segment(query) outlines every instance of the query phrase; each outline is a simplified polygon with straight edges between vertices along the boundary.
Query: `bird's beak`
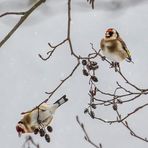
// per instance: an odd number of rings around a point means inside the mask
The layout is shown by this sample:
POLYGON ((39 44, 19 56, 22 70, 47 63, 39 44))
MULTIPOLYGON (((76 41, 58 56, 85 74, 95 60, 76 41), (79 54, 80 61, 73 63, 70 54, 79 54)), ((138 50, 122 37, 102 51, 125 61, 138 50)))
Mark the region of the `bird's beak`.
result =
POLYGON ((111 37, 110 36, 109 32, 106 32, 105 36, 107 37, 111 37))
POLYGON ((16 131, 17 131, 19 137, 21 137, 22 134, 26 132, 25 131, 23 127, 23 126, 24 125, 19 123, 16 127, 16 131))
POLYGON ((22 133, 20 132, 18 132, 18 137, 21 137, 22 133))

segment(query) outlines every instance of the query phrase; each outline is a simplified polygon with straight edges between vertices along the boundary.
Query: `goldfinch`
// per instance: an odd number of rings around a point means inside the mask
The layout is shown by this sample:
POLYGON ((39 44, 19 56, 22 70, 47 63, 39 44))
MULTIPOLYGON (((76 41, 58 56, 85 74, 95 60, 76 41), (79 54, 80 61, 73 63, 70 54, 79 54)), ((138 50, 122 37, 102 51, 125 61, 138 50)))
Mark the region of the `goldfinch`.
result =
POLYGON ((108 59, 112 61, 112 63, 116 65, 117 64, 118 66, 120 62, 126 59, 128 62, 132 62, 131 56, 129 51, 125 43, 120 37, 118 32, 113 28, 109 28, 109 30, 108 28, 105 34, 105 37, 101 40, 100 45, 100 47, 104 56, 108 59))
POLYGON ((24 113, 22 113, 23 115, 22 119, 19 121, 16 127, 16 131, 18 132, 19 136, 21 136, 21 134, 28 133, 33 133, 36 129, 38 130, 43 129, 48 126, 51 122, 53 118, 53 116, 57 108, 69 100, 65 97, 67 96, 65 95, 62 97, 54 103, 51 105, 46 104, 48 103, 44 103, 34 109, 30 111, 28 111, 24 113))

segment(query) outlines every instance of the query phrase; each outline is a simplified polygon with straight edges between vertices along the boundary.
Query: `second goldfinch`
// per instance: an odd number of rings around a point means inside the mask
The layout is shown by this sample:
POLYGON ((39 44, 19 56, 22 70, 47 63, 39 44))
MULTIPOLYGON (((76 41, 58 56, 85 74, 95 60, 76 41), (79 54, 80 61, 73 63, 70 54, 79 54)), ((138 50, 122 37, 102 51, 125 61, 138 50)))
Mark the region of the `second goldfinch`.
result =
POLYGON ((32 133, 37 129, 45 128, 45 127, 49 126, 53 118, 53 116, 57 108, 69 100, 65 97, 67 96, 65 95, 62 97, 54 103, 51 105, 49 105, 46 103, 41 104, 40 106, 30 111, 23 113, 22 112, 23 116, 22 119, 19 121, 16 127, 17 133, 18 131, 19 136, 21 136, 21 134, 28 133, 32 133))

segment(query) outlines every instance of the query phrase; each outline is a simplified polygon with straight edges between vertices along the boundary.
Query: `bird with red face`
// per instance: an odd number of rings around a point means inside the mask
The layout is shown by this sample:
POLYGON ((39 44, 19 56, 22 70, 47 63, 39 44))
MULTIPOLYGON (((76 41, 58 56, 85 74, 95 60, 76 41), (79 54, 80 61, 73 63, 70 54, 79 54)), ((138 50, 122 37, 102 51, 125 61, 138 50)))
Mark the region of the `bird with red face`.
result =
POLYGON ((105 33, 105 37, 101 40, 100 45, 100 47, 104 56, 108 59, 111 60, 112 63, 116 65, 117 63, 117 65, 121 62, 126 59, 126 61, 131 62, 132 62, 132 59, 129 51, 125 43, 121 38, 118 32, 114 28, 110 28, 108 29, 107 29, 105 33))
POLYGON ((36 130, 43 129, 48 126, 51 122, 53 118, 53 116, 57 108, 69 100, 65 97, 67 96, 65 95, 62 97, 54 103, 52 105, 46 104, 48 103, 43 103, 39 106, 30 111, 28 111, 24 113, 22 113, 23 117, 22 118, 18 123, 16 127, 16 131, 18 132, 19 136, 21 136, 21 134, 28 133, 32 133, 36 130))

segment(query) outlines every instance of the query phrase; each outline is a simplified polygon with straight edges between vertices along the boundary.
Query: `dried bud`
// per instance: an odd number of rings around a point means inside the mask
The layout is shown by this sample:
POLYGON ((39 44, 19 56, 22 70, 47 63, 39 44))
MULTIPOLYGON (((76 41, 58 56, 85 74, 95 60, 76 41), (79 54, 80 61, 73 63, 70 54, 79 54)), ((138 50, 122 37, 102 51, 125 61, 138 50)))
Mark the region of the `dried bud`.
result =
POLYGON ((93 90, 89 90, 90 95, 93 96, 94 96, 93 90))
POLYGON ((126 126, 128 127, 128 123, 129 122, 125 121, 126 126))
POLYGON ((122 100, 118 99, 117 100, 119 104, 122 104, 123 103, 122 100))
POLYGON ((82 60, 82 65, 84 65, 84 67, 87 63, 87 61, 86 60, 82 60))
POLYGON ((92 111, 90 111, 90 115, 94 120, 95 116, 95 113, 92 111))
POLYGON ((35 136, 37 133, 38 135, 39 129, 36 128, 34 131, 35 136))
POLYGON ((91 104, 91 107, 94 109, 96 109, 96 104, 91 104))
POLYGON ((83 75, 88 76, 89 75, 86 69, 83 69, 83 75))
POLYGON ((45 134, 45 140, 48 142, 50 142, 50 136, 47 134, 45 134))
POLYGON ((87 142, 88 140, 88 139, 85 135, 84 138, 87 142))
POLYGON ((91 76, 91 78, 94 82, 98 82, 98 78, 95 76, 91 76))
POLYGON ((117 104, 115 103, 114 102, 113 106, 112 106, 115 111, 117 110, 117 104))
POLYGON ((132 130, 130 133, 133 137, 135 135, 132 130))
POLYGON ((84 128, 84 124, 82 123, 79 125, 83 128, 84 128))
POLYGON ((45 135, 45 131, 42 129, 40 129, 39 132, 41 137, 43 137, 45 135))
POLYGON ((85 114, 88 113, 88 108, 85 108, 84 112, 85 114))
POLYGON ((104 56, 100 57, 102 58, 102 61, 106 60, 106 57, 104 56))
MULTIPOLYGON (((94 102, 94 97, 91 97, 91 101, 94 102)), ((95 94, 94 95, 95 97, 95 94)))
POLYGON ((102 144, 101 143, 99 144, 100 148, 102 148, 102 144))
POLYGON ((47 128, 48 132, 52 132, 53 130, 51 126, 47 126, 47 128))

